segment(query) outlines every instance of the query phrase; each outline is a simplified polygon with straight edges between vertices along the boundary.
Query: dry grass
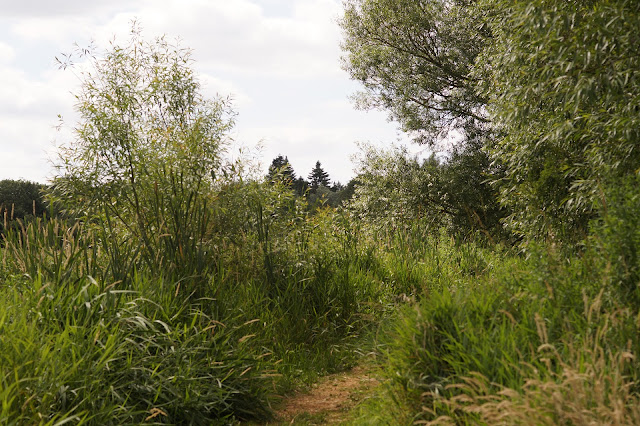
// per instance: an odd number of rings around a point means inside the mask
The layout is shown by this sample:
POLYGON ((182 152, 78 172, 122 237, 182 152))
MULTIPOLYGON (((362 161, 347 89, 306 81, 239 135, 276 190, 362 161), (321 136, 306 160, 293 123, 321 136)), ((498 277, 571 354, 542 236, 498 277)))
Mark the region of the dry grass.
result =
MULTIPOLYGON (((640 398, 633 391, 635 384, 624 375, 627 366, 635 361, 635 356, 629 350, 610 353, 604 350, 601 341, 610 329, 622 318, 630 314, 624 310, 600 314, 600 297, 591 304, 585 306, 586 314, 591 322, 599 317, 600 325, 576 347, 567 343, 568 355, 563 356, 557 348, 547 342, 545 325, 539 321, 538 333, 544 343, 538 349, 541 359, 547 367, 544 372, 528 363, 520 367, 526 380, 524 386, 520 390, 492 385, 487 378, 480 374, 474 374, 449 387, 458 389, 461 393, 442 402, 454 413, 459 413, 482 424, 501 425, 635 425, 640 424, 640 398)), ((432 421, 418 422, 431 425, 457 424, 451 416, 441 416, 432 421)))
POLYGON ((339 424, 346 420, 351 409, 355 407, 365 395, 369 394, 379 383, 372 375, 372 367, 368 365, 356 367, 345 372, 330 375, 322 379, 307 392, 301 392, 283 400, 281 408, 276 413, 276 417, 280 423, 275 424, 339 424))

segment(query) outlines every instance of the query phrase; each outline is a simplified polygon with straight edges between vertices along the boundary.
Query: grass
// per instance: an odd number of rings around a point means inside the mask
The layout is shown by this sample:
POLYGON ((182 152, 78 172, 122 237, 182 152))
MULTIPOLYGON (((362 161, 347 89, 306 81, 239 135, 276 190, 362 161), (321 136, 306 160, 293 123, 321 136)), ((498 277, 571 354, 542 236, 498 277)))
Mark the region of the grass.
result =
POLYGON ((362 247, 355 244, 339 225, 334 212, 327 211, 310 218, 274 205, 254 210, 258 220, 233 239, 216 227, 180 230, 181 240, 196 239, 182 265, 173 256, 160 256, 152 269, 148 253, 174 248, 163 235, 146 239, 159 245, 153 250, 139 250, 140 241, 108 215, 95 222, 68 222, 61 219, 40 219, 18 224, 2 238, 0 281, 1 305, 0 375, 3 379, 0 421, 14 423, 140 424, 145 422, 207 424, 271 418, 271 399, 321 375, 353 366, 357 358, 350 343, 380 316, 373 303, 383 292, 368 283, 369 267, 359 259, 362 247), (275 218, 272 211, 279 210, 281 217, 275 218))
POLYGON ((423 267, 442 272, 422 284, 423 297, 399 310, 394 320, 383 326, 377 344, 386 380, 381 392, 358 409, 355 424, 637 424, 637 383, 640 371, 636 359, 639 347, 637 306, 624 298, 627 289, 615 286, 618 280, 610 259, 596 245, 581 253, 568 256, 549 248, 529 246, 528 256, 486 250, 470 244, 462 247, 453 243, 441 245, 435 255, 426 255, 417 261, 429 265, 423 267))
POLYGON ((3 399, 3 420, 21 423, 57 422, 66 419, 82 422, 105 424, 141 423, 154 412, 170 422, 203 423, 204 419, 267 415, 264 393, 255 383, 268 381, 261 355, 246 345, 248 326, 223 324, 212 318, 207 302, 174 296, 173 289, 149 279, 137 277, 129 290, 101 289, 97 282, 88 280, 75 289, 47 285, 36 279, 30 286, 4 290, 3 299, 14 301, 2 311, 4 337, 1 343, 3 388, 7 391, 3 399))
MULTIPOLYGON (((171 210, 174 222, 160 221, 159 235, 148 234, 146 243, 108 214, 91 221, 75 222, 57 218, 18 222, 4 235, 0 249, 0 422, 22 424, 135 424, 146 423, 223 424, 271 419, 273 401, 318 377, 356 365, 365 353, 375 353, 384 382, 375 396, 365 399, 354 412, 353 424, 526 424, 589 423, 633 424, 638 422, 638 306, 632 285, 637 269, 634 256, 621 256, 613 247, 636 247, 635 236, 626 222, 615 222, 586 241, 580 251, 567 253, 552 246, 530 244, 518 252, 497 246, 461 242, 416 224, 392 231, 373 233, 343 212, 327 209, 310 216, 292 199, 274 197, 249 185, 220 194, 212 211, 200 212, 195 221, 180 218, 180 209, 171 210), (143 250, 140 244, 155 244, 152 250, 143 250)), ((209 208, 207 203, 195 203, 185 212, 209 208)), ((323 422, 314 416, 307 423, 323 422)))

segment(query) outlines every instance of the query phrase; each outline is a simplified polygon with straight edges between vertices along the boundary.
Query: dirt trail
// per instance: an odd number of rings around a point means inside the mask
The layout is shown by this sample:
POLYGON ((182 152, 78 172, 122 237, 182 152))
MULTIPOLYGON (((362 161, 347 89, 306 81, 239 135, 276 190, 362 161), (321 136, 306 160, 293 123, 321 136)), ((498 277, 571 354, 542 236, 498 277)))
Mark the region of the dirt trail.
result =
POLYGON ((327 376, 323 378, 306 393, 298 393, 284 400, 281 408, 276 411, 277 419, 280 423, 274 424, 337 424, 347 419, 348 412, 357 405, 379 383, 372 375, 372 368, 364 366, 358 366, 348 371, 327 376))

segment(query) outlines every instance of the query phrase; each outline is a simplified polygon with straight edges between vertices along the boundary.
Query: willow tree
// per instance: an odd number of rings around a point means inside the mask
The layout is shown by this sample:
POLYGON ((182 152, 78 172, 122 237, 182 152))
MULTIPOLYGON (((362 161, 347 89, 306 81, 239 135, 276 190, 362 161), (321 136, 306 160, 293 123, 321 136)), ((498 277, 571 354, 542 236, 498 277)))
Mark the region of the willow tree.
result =
MULTIPOLYGON (((500 233, 498 223, 504 212, 497 204, 497 191, 488 183, 502 172, 499 166, 492 165, 484 148, 492 136, 490 122, 486 109, 488 96, 481 90, 484 74, 477 72, 475 62, 492 39, 488 8, 468 0, 347 0, 341 24, 344 36, 343 49, 345 53, 343 65, 353 79, 361 83, 364 90, 356 96, 358 107, 382 109, 388 112, 416 142, 442 149, 442 141, 456 140, 454 147, 449 149, 447 157, 452 166, 438 167, 439 175, 446 169, 447 179, 433 179, 434 173, 420 173, 412 175, 413 183, 395 181, 400 189, 408 184, 425 192, 419 199, 432 201, 420 204, 421 214, 428 216, 447 216, 451 223, 461 226, 458 232, 470 235, 479 230, 500 233)), ((367 181, 373 191, 377 191, 372 181, 367 181)), ((376 169, 375 163, 364 168, 376 169)), ((364 194, 367 189, 361 188, 360 195, 364 194)))
POLYGON ((471 76, 474 62, 490 38, 490 33, 481 9, 472 1, 420 0, 347 0, 341 24, 344 36, 343 49, 345 53, 343 66, 353 79, 361 83, 365 90, 355 97, 361 108, 378 108, 387 110, 393 118, 420 143, 432 143, 452 131, 463 132, 470 127, 477 129, 488 121, 483 110, 487 100, 476 88, 477 78, 471 76))
POLYGON ((512 209, 511 226, 526 235, 561 239, 585 232, 591 219, 607 208, 607 191, 638 173, 640 125, 640 4, 634 1, 618 0, 603 2, 569 2, 562 0, 509 1, 505 0, 486 1, 494 11, 491 25, 495 38, 479 62, 491 75, 486 81, 486 94, 494 127, 505 136, 497 140, 492 153, 493 158, 505 166, 505 175, 499 182, 502 201, 512 209))
MULTIPOLYGON (((202 96, 199 83, 192 68, 191 51, 160 38, 149 42, 134 28, 130 40, 124 46, 114 42, 102 53, 83 51, 84 64, 78 64, 81 83, 76 106, 80 119, 74 128, 75 138, 60 151, 59 173, 55 183, 56 196, 72 215, 83 219, 101 218, 139 242, 146 259, 151 262, 161 258, 157 251, 166 247, 165 253, 177 253, 175 264, 197 251, 205 232, 209 216, 207 202, 234 117, 228 101, 221 98, 207 99, 202 96)), ((75 66, 67 61, 62 66, 75 66)))

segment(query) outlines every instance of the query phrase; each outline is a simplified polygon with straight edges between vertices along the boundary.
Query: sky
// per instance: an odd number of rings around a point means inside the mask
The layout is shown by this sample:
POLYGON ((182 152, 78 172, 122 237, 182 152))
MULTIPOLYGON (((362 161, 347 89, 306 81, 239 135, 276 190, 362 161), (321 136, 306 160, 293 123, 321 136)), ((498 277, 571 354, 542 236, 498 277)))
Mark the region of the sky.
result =
POLYGON ((316 161, 320 161, 332 180, 345 183, 354 176, 352 157, 359 151, 356 142, 366 142, 381 146, 408 142, 396 124, 388 121, 386 112, 356 110, 349 97, 361 88, 341 67, 341 31, 337 22, 342 10, 342 0, 0 0, 0 179, 25 179, 44 183, 55 175, 52 163, 57 157, 58 147, 73 140, 71 129, 77 122, 73 92, 77 93, 80 82, 75 72, 58 68, 55 58, 73 52, 75 45, 85 47, 92 43, 105 49, 111 39, 126 43, 133 19, 142 27, 144 37, 150 39, 161 35, 180 40, 181 45, 193 49, 194 66, 206 97, 231 96, 238 117, 231 135, 236 150, 240 147, 260 158, 264 171, 278 154, 287 156, 297 175, 307 178, 316 161), (62 128, 58 115, 64 117, 62 128))

